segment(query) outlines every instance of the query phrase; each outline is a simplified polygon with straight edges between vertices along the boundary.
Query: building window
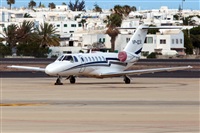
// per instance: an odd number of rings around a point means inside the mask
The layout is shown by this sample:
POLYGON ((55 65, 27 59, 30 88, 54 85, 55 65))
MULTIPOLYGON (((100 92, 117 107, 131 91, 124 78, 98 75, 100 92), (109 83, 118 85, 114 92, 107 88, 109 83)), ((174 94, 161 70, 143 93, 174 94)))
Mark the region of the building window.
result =
POLYGON ((105 38, 103 38, 103 43, 105 43, 105 38))
POLYGON ((180 40, 180 44, 183 44, 183 40, 181 38, 180 40))
POLYGON ((77 25, 80 27, 82 27, 82 24, 80 23, 77 25))
POLYGON ((57 24, 57 27, 60 27, 60 24, 57 24))
POLYGON ((71 24, 71 27, 76 27, 76 24, 71 24))
POLYGON ((126 38, 126 42, 127 44, 130 40, 130 38, 126 38))
POLYGON ((160 44, 166 44, 166 39, 161 39, 160 42, 160 44))
POLYGON ((146 39, 147 42, 145 43, 152 44, 153 42, 153 37, 147 37, 147 41, 146 39))
POLYGON ((67 27, 67 24, 64 24, 64 27, 67 27))
POLYGON ((176 44, 178 44, 178 39, 176 39, 176 44))
POLYGON ((99 38, 99 43, 101 43, 101 38, 99 38))
POLYGON ((172 39, 172 44, 174 44, 174 39, 172 39))

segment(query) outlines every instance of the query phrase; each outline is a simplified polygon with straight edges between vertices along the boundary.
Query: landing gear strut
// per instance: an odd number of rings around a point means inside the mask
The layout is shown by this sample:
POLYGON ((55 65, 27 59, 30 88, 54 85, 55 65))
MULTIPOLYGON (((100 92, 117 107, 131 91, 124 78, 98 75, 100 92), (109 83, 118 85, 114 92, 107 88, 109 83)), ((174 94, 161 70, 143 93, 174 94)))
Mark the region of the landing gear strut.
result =
POLYGON ((71 84, 73 84, 77 81, 76 80, 74 76, 70 76, 69 79, 71 84))
POLYGON ((63 85, 63 83, 61 81, 61 77, 59 75, 55 83, 55 85, 63 85))
POLYGON ((126 76, 124 76, 124 81, 126 84, 130 84, 130 78, 126 76))

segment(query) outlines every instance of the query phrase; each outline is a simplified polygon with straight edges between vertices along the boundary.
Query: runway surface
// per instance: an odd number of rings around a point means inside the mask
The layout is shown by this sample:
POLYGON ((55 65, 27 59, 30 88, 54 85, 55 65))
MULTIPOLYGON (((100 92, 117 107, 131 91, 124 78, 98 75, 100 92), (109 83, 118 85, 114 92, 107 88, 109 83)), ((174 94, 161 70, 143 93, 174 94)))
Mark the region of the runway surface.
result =
POLYGON ((131 84, 124 84, 121 78, 104 79, 82 78, 77 78, 77 84, 70 84, 69 81, 63 81, 64 85, 58 86, 54 86, 55 78, 1 78, 1 101, 0 105, 1 109, 1 117, 0 132, 3 133, 199 133, 200 116, 199 115, 199 78, 134 78, 131 84))
MULTIPOLYGON (((138 75, 134 75, 131 77, 135 77, 137 78, 141 77, 145 78, 143 77, 159 78, 157 77, 162 78, 200 78, 200 71, 194 70, 180 70, 182 71, 165 72, 161 72, 145 74, 138 75)), ((43 72, 39 72, 25 71, 0 71, 0 77, 3 78, 28 78, 33 77, 31 78, 46 77, 51 77, 47 75, 43 72)))

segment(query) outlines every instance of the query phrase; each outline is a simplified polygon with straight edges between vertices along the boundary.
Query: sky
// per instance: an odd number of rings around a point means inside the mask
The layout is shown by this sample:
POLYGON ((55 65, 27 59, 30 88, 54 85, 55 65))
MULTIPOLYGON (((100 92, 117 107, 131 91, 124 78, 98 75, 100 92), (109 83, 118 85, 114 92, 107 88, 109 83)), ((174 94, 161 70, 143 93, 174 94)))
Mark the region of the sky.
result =
MULTIPOLYGON (((181 7, 183 1, 183 9, 200 10, 200 0, 85 0, 86 10, 88 9, 92 9, 95 7, 93 6, 96 2, 101 8, 106 9, 110 9, 114 7, 114 5, 125 5, 134 6, 138 9, 136 10, 143 10, 156 9, 160 9, 161 6, 168 6, 169 9, 178 9, 180 5, 181 7)), ((33 0, 37 3, 37 5, 41 2, 47 7, 49 3, 54 3, 57 5, 61 5, 64 1, 67 5, 68 4, 70 0, 33 0)), ((30 0, 15 0, 15 5, 14 3, 13 7, 27 7, 30 0)), ((8 7, 7 2, 7 0, 0 0, 1 2, 1 7, 8 7)), ((73 2, 76 0, 71 0, 73 2)))

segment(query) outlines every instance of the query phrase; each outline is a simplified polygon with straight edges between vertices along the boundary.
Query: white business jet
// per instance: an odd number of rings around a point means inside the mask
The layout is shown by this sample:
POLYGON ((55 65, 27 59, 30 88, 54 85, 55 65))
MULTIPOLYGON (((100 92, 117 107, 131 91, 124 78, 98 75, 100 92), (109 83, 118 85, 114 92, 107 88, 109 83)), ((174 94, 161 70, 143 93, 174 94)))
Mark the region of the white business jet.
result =
MULTIPOLYGON (((76 82, 76 81, 75 77, 80 76, 92 77, 99 78, 104 78, 121 76, 124 77, 124 82, 129 85, 130 81, 129 75, 136 75, 146 73, 151 73, 163 71, 169 71, 180 70, 190 68, 192 67, 190 66, 173 67, 163 68, 146 69, 138 70, 130 70, 130 67, 136 62, 137 62, 140 57, 147 31, 151 27, 142 25, 141 25, 136 28, 136 30, 128 43, 124 49, 124 50, 118 53, 108 53, 96 52, 72 54, 64 54, 56 59, 54 62, 46 66, 46 68, 35 67, 21 66, 17 66, 13 65, 8 67, 14 68, 25 69, 36 71, 42 71, 51 76, 58 76, 55 85, 61 85, 61 77, 62 77, 66 76, 68 80, 69 79, 72 84, 76 82)), ((164 27, 158 27, 156 28, 168 29, 181 28, 179 27, 174 27, 166 26, 164 27)))

